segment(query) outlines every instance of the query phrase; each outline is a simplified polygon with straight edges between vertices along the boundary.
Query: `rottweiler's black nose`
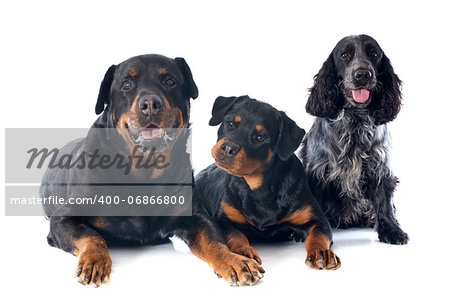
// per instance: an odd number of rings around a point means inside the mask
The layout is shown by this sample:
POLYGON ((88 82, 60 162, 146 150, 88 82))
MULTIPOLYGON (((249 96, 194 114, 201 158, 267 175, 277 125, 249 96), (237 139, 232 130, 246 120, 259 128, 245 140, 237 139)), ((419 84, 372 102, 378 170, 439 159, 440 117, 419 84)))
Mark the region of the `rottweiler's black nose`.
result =
POLYGON ((229 158, 232 157, 238 153, 240 149, 240 147, 235 144, 227 142, 223 143, 220 148, 222 156, 229 158))
POLYGON ((163 104, 161 98, 155 95, 146 95, 141 97, 138 101, 138 107, 142 114, 147 115, 153 115, 159 113, 162 108, 163 104))
POLYGON ((356 81, 363 83, 368 81, 372 78, 373 74, 370 70, 366 69, 359 69, 355 71, 353 76, 356 81))

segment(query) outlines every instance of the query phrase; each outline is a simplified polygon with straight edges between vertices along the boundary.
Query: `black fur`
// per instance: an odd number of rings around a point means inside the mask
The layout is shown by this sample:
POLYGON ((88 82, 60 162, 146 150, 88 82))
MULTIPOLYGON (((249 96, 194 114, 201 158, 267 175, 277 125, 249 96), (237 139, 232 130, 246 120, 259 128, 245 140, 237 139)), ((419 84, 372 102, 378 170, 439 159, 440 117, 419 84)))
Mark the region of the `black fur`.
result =
MULTIPOLYGON (((194 183, 192 189, 192 217, 184 217, 104 216, 81 217, 71 216, 54 216, 56 211, 52 206, 46 206, 45 211, 50 221, 49 244, 79 256, 78 270, 77 275, 81 283, 99 285, 109 277, 111 266, 107 245, 140 245, 160 243, 175 235, 184 240, 195 254, 209 263, 218 274, 234 285, 254 284, 261 276, 263 270, 257 262, 230 252, 226 246, 219 228, 212 222, 205 209, 194 183)), ((119 136, 119 128, 126 139, 130 140, 134 129, 151 128, 177 128, 179 133, 188 132, 190 98, 197 98, 198 91, 189 68, 184 59, 180 58, 172 59, 159 55, 143 55, 128 59, 120 64, 109 68, 101 85, 95 112, 102 115, 93 124, 90 134, 95 134, 96 128, 111 128, 110 135, 119 136), (159 102, 158 106, 141 107, 136 105, 142 100, 153 104, 159 102)), ((43 180, 40 193, 42 197, 56 196, 66 198, 95 196, 99 187, 88 184, 80 187, 73 187, 71 181, 98 181, 92 176, 94 171, 82 172, 75 167, 70 169, 48 169, 43 180)), ((95 141, 106 151, 128 150, 125 139, 120 147, 111 147, 108 138, 88 138, 77 140, 66 145, 60 152, 78 155, 86 148, 90 141, 95 141)), ((189 155, 186 153, 171 160, 172 164, 164 170, 161 177, 185 174, 193 179, 189 155)), ((132 172, 128 184, 152 182, 153 168, 132 172)), ((139 195, 125 188, 126 195, 135 197, 139 195)), ((174 144, 186 148, 186 142, 179 140, 174 144)), ((107 185, 109 191, 115 194, 117 187, 107 185)), ((105 177, 98 177, 99 182, 105 181, 105 177)))
MULTIPOLYGON (((366 35, 346 37, 339 41, 317 74, 314 78, 314 84, 310 91, 310 95, 307 102, 306 109, 309 114, 319 117, 333 118, 337 116, 340 110, 346 105, 353 102, 346 97, 346 91, 353 88, 348 87, 345 81, 346 75, 351 69, 355 70, 360 67, 368 68, 375 74, 376 80, 376 84, 370 88, 372 97, 364 106, 369 110, 369 114, 374 120, 377 125, 384 124, 394 120, 400 110, 401 102, 401 81, 395 73, 388 58, 374 39, 366 35), (351 57, 347 60, 342 60, 343 53, 347 53, 351 57), (356 67, 351 65, 356 63, 356 67), (377 56, 373 57, 376 52, 377 56)), ((354 86, 358 88, 365 87, 365 83, 361 86, 354 86)), ((352 81, 348 79, 349 84, 352 81)))
POLYGON ((105 75, 100 87, 100 91, 98 96, 96 105, 95 109, 95 113, 98 115, 102 113, 104 109, 104 105, 108 105, 110 102, 110 91, 116 68, 116 65, 111 65, 105 74, 105 75))
MULTIPOLYGON (((254 249, 249 246, 247 238, 253 241, 279 241, 291 238, 302 239, 307 235, 307 244, 318 234, 328 239, 328 244, 323 246, 324 253, 333 253, 329 248, 332 239, 332 235, 329 224, 309 188, 302 164, 294 153, 298 147, 305 131, 299 127, 283 112, 279 111, 267 104, 257 101, 246 96, 241 97, 217 98, 213 108, 210 126, 221 123, 218 133, 218 141, 212 152, 217 164, 211 165, 196 176, 196 184, 205 202, 207 210, 220 225, 230 248, 235 251, 253 258, 259 258, 254 249), (298 215, 297 219, 292 215, 298 215)), ((336 269, 340 264, 337 257, 320 267, 312 257, 315 250, 307 247, 308 253, 307 263, 314 268, 336 269)))
POLYGON ((381 241, 396 244, 405 244, 408 240, 407 234, 402 231, 394 215, 395 210, 392 203, 392 195, 399 180, 392 174, 389 164, 390 135, 385 124, 395 119, 400 109, 401 101, 400 80, 394 72, 389 60, 375 40, 367 35, 345 37, 338 43, 314 79, 314 85, 311 89, 306 108, 307 112, 317 117, 311 129, 304 139, 301 150, 301 155, 312 189, 333 227, 376 227, 381 241))

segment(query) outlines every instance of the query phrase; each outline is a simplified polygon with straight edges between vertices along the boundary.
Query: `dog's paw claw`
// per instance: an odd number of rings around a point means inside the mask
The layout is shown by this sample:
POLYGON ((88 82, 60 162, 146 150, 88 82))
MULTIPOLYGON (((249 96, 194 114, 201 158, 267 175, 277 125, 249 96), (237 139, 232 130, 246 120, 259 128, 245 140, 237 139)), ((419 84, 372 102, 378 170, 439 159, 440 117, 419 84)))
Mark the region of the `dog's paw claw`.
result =
POLYGON ((341 262, 338 256, 330 249, 319 249, 313 251, 309 253, 305 262, 309 267, 320 270, 324 269, 329 270, 336 270, 341 266, 341 262))

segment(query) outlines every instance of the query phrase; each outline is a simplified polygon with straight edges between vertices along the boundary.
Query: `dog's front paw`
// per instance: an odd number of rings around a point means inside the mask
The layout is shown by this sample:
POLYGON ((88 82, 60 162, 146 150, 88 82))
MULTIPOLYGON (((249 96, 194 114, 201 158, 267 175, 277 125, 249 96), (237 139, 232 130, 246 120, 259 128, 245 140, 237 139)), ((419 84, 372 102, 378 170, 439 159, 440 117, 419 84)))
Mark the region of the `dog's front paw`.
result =
POLYGON ((400 245, 407 244, 409 239, 408 234, 403 231, 399 226, 391 224, 388 225, 378 226, 378 236, 380 241, 389 244, 393 244, 400 245))
POLYGON ((260 257, 256 251, 252 246, 248 245, 241 245, 239 246, 235 246, 230 248, 231 251, 238 254, 248 257, 248 258, 256 260, 259 264, 262 264, 262 261, 260 257))
POLYGON ((78 281, 84 285, 93 285, 98 288, 102 283, 106 283, 109 279, 112 264, 111 259, 106 249, 100 248, 96 248, 91 250, 87 250, 79 254, 79 258, 76 270, 76 276, 78 279, 78 281))
POLYGON ((330 249, 317 249, 308 254, 305 263, 310 267, 321 270, 323 269, 332 270, 338 269, 341 265, 341 262, 338 256, 330 249))
POLYGON ((265 271, 257 261, 248 258, 241 255, 235 254, 230 254, 224 260, 217 264, 213 266, 215 272, 219 277, 223 277, 232 286, 238 286, 253 285, 262 278, 265 271))

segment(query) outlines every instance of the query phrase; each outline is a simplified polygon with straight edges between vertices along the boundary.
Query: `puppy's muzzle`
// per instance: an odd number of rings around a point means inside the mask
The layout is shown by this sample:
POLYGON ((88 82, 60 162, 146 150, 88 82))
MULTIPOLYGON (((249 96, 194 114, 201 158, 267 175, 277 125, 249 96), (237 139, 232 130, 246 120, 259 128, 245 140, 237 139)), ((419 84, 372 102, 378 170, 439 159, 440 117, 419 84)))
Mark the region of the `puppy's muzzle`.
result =
POLYGON ((228 142, 226 142, 222 144, 220 148, 220 154, 224 159, 228 159, 233 157, 240 151, 240 147, 238 145, 228 142))

